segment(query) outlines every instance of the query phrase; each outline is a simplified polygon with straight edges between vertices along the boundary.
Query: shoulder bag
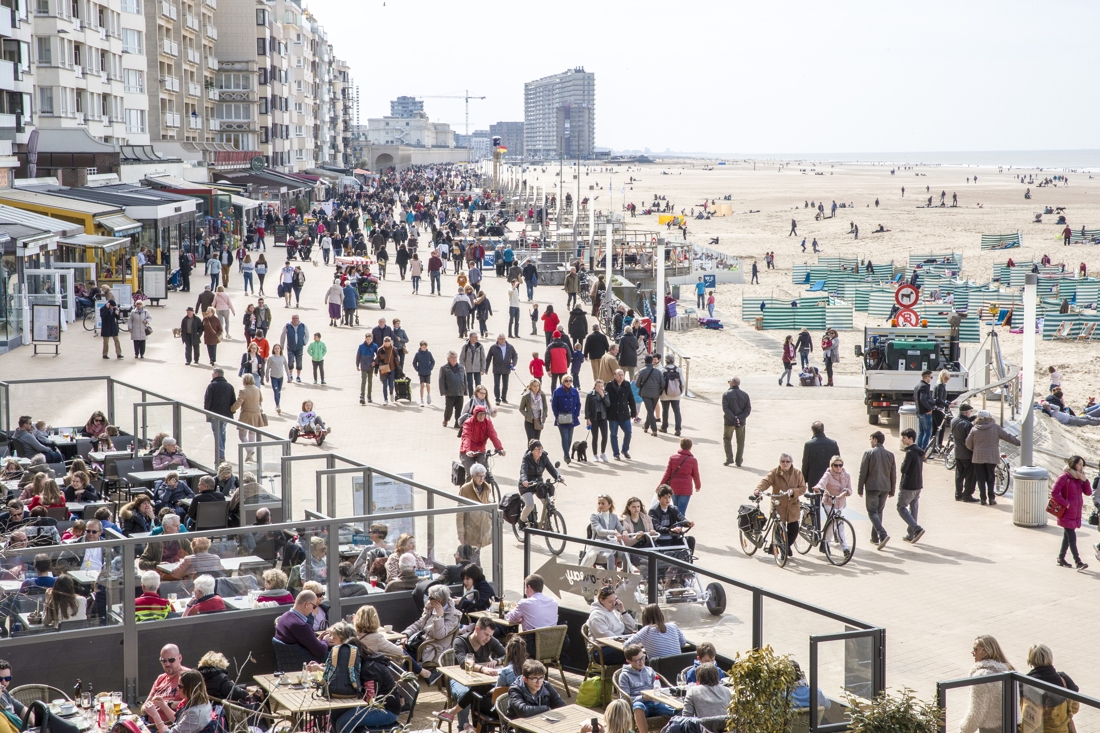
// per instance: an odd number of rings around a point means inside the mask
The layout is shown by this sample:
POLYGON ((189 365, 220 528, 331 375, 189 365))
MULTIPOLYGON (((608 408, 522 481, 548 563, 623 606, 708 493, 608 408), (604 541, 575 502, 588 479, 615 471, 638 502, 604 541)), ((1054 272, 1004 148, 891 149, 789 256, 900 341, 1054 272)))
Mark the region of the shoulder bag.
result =
POLYGON ((1046 508, 1046 512, 1057 518, 1061 518, 1066 510, 1065 506, 1059 503, 1051 496, 1048 500, 1046 508))

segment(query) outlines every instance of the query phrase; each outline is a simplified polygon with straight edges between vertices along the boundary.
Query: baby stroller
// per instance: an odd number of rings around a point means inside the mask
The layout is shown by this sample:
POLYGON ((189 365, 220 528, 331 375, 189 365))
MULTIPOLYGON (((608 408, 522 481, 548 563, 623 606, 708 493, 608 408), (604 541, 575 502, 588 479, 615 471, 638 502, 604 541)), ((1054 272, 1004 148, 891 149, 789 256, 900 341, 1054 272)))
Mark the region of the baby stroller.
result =
POLYGON ((181 286, 181 280, 180 271, 178 268, 173 271, 167 282, 167 290, 171 292, 178 291, 181 286))

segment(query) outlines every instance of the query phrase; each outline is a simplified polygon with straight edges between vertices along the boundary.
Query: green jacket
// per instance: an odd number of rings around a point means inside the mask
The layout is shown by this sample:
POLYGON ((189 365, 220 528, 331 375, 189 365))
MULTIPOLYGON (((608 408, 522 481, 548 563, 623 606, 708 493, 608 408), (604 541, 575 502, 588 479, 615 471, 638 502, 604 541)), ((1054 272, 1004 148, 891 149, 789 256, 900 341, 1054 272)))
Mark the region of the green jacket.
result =
POLYGON ((327 353, 327 346, 321 341, 315 341, 310 342, 306 350, 310 358, 314 361, 323 361, 327 353))

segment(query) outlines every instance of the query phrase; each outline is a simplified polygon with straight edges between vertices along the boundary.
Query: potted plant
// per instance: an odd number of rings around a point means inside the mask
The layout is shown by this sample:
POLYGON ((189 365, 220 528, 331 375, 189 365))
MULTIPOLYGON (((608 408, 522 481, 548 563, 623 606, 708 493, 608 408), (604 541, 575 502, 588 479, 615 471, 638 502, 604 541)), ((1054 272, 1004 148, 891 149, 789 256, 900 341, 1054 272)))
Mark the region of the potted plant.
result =
POLYGON ((736 730, 742 733, 787 733, 795 714, 790 693, 801 676, 789 655, 779 655, 769 646, 736 655, 730 671, 733 693, 728 710, 729 723, 726 730, 736 730))
POLYGON ((917 699, 913 690, 904 687, 898 694, 892 695, 884 691, 870 702, 848 695, 851 716, 849 727, 849 733, 937 733, 944 722, 944 711, 935 703, 924 702, 917 699))

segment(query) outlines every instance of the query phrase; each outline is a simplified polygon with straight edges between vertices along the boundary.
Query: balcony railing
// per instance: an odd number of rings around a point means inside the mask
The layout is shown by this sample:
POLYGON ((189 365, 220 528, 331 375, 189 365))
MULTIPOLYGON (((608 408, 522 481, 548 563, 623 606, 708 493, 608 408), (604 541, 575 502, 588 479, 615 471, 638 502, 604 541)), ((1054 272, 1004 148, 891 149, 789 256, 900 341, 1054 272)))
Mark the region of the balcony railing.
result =
POLYGON ((185 24, 186 28, 196 31, 200 30, 199 29, 199 21, 197 17, 192 14, 188 13, 185 16, 185 24))
POLYGON ((167 76, 165 77, 161 77, 162 89, 165 91, 176 92, 180 91, 180 78, 167 76))
POLYGON ((190 96, 197 97, 201 96, 201 89, 200 85, 194 82, 187 82, 187 95, 190 96))
POLYGON ((161 14, 175 21, 178 17, 178 11, 175 6, 166 0, 162 0, 161 5, 161 14))
POLYGON ((195 49, 191 48, 186 48, 186 58, 187 62, 198 65, 201 64, 201 55, 199 51, 195 49))
POLYGON ((178 128, 180 125, 180 115, 177 113, 164 113, 164 126, 171 128, 178 128))
POLYGON ((205 32, 206 36, 212 39, 216 40, 218 37, 217 28, 211 25, 207 24, 205 27, 205 32))
POLYGON ((179 55, 179 50, 178 43, 172 41, 164 37, 161 41, 161 49, 162 53, 175 57, 179 55))
POLYGON ((189 123, 188 128, 194 130, 198 130, 202 129, 202 120, 197 115, 189 115, 189 123))
POLYGON ((84 79, 84 71, 83 66, 79 65, 74 65, 73 70, 74 68, 75 75, 77 79, 84 79))
POLYGON ((212 131, 218 131, 220 128, 220 122, 217 120, 209 120, 209 129, 212 131))
POLYGON ((209 100, 216 101, 220 99, 220 94, 218 90, 209 88, 207 90, 207 96, 209 100))
POLYGON ((217 58, 207 56, 206 63, 207 67, 215 71, 219 69, 219 62, 217 58))
POLYGON ((217 0, 203 0, 203 4, 212 9, 217 10, 217 0))

